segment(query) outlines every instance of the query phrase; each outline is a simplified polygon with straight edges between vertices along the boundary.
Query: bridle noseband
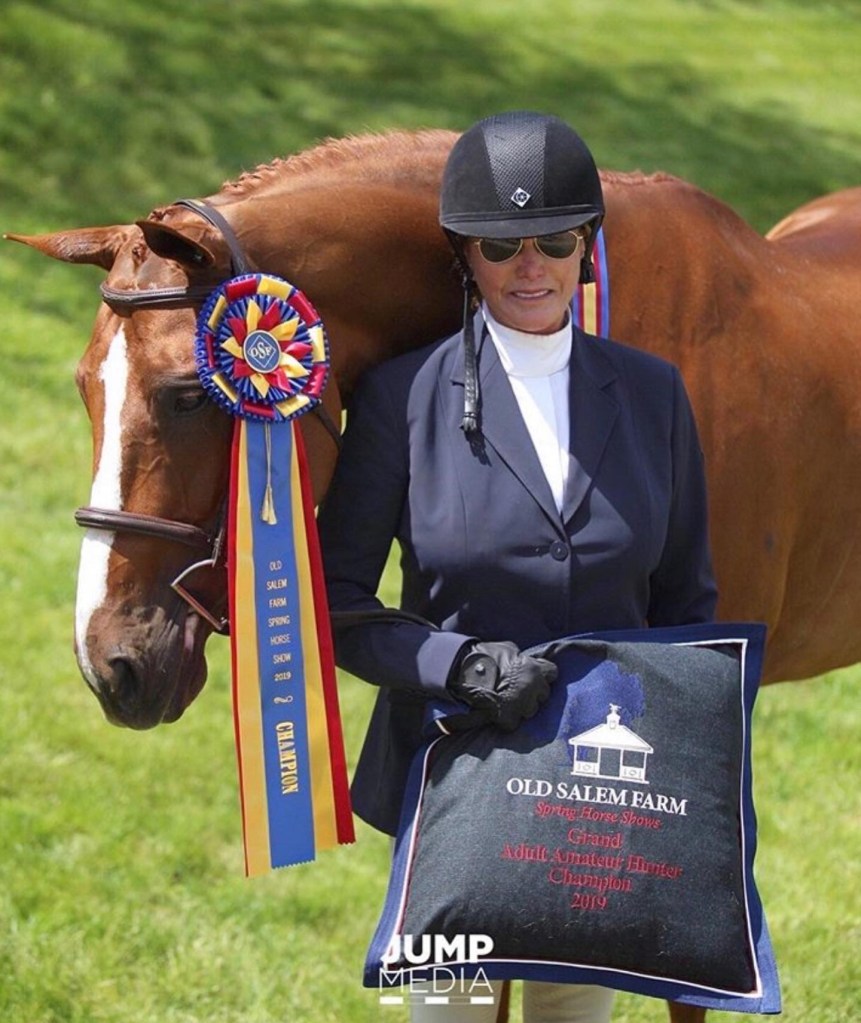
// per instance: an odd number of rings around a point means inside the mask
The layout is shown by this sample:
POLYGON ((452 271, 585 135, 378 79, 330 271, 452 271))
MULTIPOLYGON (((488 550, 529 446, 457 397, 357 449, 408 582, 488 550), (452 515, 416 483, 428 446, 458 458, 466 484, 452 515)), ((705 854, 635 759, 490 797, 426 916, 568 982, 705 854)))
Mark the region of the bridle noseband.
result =
POLYGON ((224 506, 219 512, 215 533, 210 533, 194 525, 151 515, 82 505, 75 512, 75 520, 78 525, 85 528, 113 532, 117 531, 146 536, 181 544, 197 550, 206 556, 183 569, 171 583, 171 587, 194 611, 208 622, 216 632, 225 635, 229 633, 229 619, 210 610, 184 585, 191 575, 207 569, 218 570, 225 566, 224 544, 226 535, 226 518, 224 506))
MULTIPOLYGON (((87 506, 79 507, 75 513, 76 524, 85 528, 113 532, 118 531, 151 537, 188 546, 204 554, 203 558, 186 567, 171 583, 171 588, 219 634, 229 633, 229 620, 207 608, 185 587, 185 581, 200 569, 221 569, 225 567, 226 502, 222 502, 213 533, 194 525, 147 514, 87 506)), ((214 286, 193 285, 145 290, 111 288, 102 283, 100 290, 104 302, 119 312, 131 311, 143 308, 175 308, 192 306, 203 302, 211 293, 214 286)), ((219 231, 227 244, 231 255, 231 277, 248 273, 250 268, 235 233, 224 217, 213 207, 202 200, 182 199, 175 203, 200 215, 219 231)), ((340 450, 341 444, 340 432, 321 402, 313 409, 340 450)))

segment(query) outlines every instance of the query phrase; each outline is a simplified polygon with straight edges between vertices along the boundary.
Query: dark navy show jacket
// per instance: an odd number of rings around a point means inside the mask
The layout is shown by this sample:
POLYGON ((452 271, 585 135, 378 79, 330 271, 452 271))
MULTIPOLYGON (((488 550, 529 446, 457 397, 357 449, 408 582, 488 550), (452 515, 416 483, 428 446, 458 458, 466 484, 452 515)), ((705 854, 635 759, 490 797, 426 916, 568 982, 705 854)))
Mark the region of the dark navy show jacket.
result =
POLYGON ((444 685, 455 657, 468 639, 509 640, 524 648, 560 637, 595 630, 685 624, 712 620, 716 598, 708 544, 704 470, 695 424, 680 375, 673 365, 641 351, 574 330, 569 372, 570 464, 563 510, 560 516, 496 348, 486 334, 479 348, 482 444, 471 444, 460 427, 463 410, 463 353, 460 335, 385 363, 366 375, 350 409, 343 452, 318 520, 331 611, 379 609, 376 591, 394 538, 400 543, 403 575, 402 608, 436 624, 438 631, 418 622, 380 621, 336 629, 336 655, 340 667, 381 687, 353 783, 354 810, 372 825, 395 833, 409 764, 419 743, 426 698, 451 699, 444 685))

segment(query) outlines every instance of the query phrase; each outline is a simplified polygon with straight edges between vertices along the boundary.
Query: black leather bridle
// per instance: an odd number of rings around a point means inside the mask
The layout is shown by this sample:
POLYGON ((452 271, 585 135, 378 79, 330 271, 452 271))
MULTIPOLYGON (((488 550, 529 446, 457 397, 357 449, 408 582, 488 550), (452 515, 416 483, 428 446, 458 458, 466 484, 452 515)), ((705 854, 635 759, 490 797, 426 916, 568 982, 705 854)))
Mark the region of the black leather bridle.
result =
MULTIPOLYGON (((209 532, 195 525, 151 515, 89 506, 80 507, 74 512, 77 525, 85 528, 114 532, 119 531, 152 537, 188 546, 205 556, 184 568, 171 584, 172 589, 218 633, 225 634, 229 632, 229 620, 209 609, 186 588, 185 581, 193 574, 203 569, 221 569, 225 566, 226 502, 223 502, 213 531, 209 532)), ((174 308, 191 306, 204 302, 215 286, 192 285, 143 290, 131 289, 113 289, 102 283, 101 292, 104 302, 119 312, 145 308, 174 308)), ((227 243, 231 256, 231 278, 249 272, 249 266, 238 240, 226 219, 213 207, 202 200, 182 199, 174 204, 190 209, 205 219, 219 231, 227 243)), ((318 403, 313 410, 339 448, 341 444, 340 431, 322 404, 318 403)))

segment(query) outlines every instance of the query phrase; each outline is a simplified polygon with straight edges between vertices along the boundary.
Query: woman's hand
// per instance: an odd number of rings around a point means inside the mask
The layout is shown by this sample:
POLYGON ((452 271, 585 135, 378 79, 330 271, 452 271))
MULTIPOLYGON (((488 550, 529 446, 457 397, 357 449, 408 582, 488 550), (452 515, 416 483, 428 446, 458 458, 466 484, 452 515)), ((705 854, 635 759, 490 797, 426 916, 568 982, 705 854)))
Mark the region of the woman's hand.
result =
POLYGON ((533 716, 549 695, 551 686, 558 674, 556 666, 548 660, 522 654, 514 643, 508 642, 478 643, 467 648, 447 685, 453 696, 473 707, 472 713, 447 719, 447 726, 458 729, 474 727, 489 723, 505 731, 513 731, 524 720, 533 716))

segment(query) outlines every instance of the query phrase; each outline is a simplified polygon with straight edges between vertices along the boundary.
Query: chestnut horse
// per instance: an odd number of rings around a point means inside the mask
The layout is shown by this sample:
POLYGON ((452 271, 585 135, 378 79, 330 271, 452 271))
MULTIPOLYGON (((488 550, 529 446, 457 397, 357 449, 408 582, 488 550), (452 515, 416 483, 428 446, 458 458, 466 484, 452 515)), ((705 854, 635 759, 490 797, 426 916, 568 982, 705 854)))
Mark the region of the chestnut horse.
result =
MULTIPOLYGON (((861 413, 857 323, 861 310, 861 188, 820 200, 795 213, 764 238, 724 205, 674 176, 604 173, 612 335, 674 361, 683 372, 697 415, 709 476, 712 538, 722 619, 765 621, 769 628, 765 681, 800 678, 861 660, 861 544, 855 533, 861 507, 861 413)), ((224 231, 188 207, 174 203, 135 225, 71 230, 33 237, 12 236, 57 259, 101 265, 109 274, 92 337, 78 368, 78 384, 93 424, 94 470, 91 504, 105 513, 86 516, 76 613, 76 649, 82 672, 112 721, 141 729, 178 718, 200 690, 206 677, 204 646, 213 624, 182 602, 170 584, 190 563, 189 546, 209 553, 226 487, 230 418, 204 398, 193 367, 192 337, 202 294, 231 275, 231 251, 224 231)), ((323 405, 336 421, 363 370, 382 359, 441 337, 458 327, 462 300, 449 248, 437 225, 438 183, 454 134, 435 131, 358 137, 328 143, 244 175, 207 200, 229 223, 252 268, 280 274, 309 294, 330 334, 333 375, 323 405)), ((302 419, 318 498, 324 492, 338 448, 318 418, 302 419)), ((224 605, 223 579, 217 575, 196 583, 216 623, 224 605)), ((674 1006, 673 1020, 702 1019, 702 1011, 674 1006)))

